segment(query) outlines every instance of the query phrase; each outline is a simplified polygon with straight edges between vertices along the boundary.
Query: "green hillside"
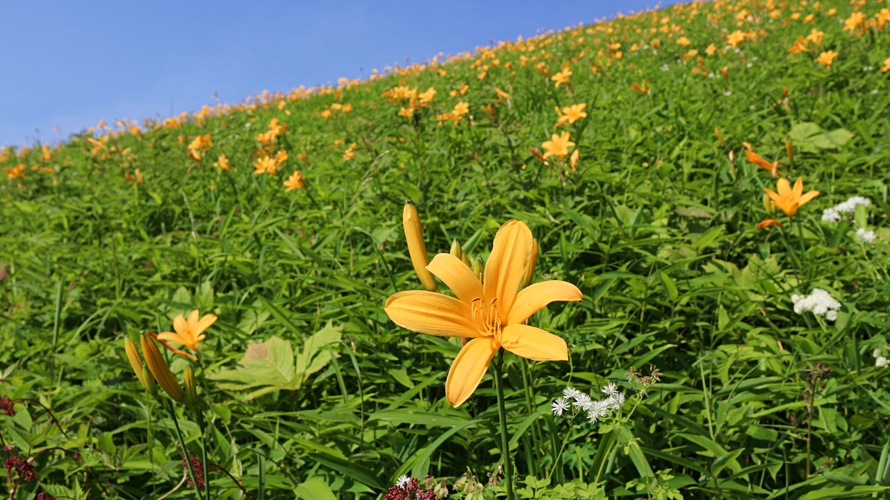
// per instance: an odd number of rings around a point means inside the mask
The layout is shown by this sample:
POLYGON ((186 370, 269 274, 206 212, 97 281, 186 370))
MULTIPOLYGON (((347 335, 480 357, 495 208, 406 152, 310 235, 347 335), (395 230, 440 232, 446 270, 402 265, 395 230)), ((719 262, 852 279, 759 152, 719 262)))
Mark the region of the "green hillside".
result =
POLYGON ((887 185, 890 180, 890 5, 883 1, 743 1, 687 4, 512 41, 324 87, 259 94, 238 105, 220 105, 162 120, 101 124, 60 144, 0 150, 0 336, 0 429, 10 498, 216 499, 443 498, 731 498, 786 499, 885 498, 890 484, 890 398, 888 380, 890 289, 887 185))

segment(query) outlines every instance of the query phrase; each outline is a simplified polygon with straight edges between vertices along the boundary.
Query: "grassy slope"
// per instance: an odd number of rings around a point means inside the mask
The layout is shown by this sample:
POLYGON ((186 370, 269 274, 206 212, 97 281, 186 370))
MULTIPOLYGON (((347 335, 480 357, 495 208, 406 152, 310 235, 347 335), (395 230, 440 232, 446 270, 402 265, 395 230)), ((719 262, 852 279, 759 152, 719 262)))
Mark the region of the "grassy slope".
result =
MULTIPOLYGON (((113 486, 124 499, 159 496, 181 477, 173 441, 156 426, 150 448, 144 410, 148 404, 123 356, 122 336, 171 329, 172 317, 194 307, 220 316, 202 345, 209 373, 233 367, 249 344, 277 335, 296 344, 329 322, 343 329, 337 357, 296 392, 282 391, 249 401, 210 382, 205 397, 217 409, 214 460, 232 471, 242 464, 247 488, 257 489, 257 449, 268 455, 264 479, 271 495, 283 495, 311 475, 323 474, 334 489, 377 492, 401 473, 427 469, 415 459, 446 427, 413 423, 404 413, 388 421, 373 416, 383 409, 404 408, 493 423, 497 415, 489 375, 467 405, 455 410, 444 402, 444 376, 460 344, 406 331, 388 322, 381 305, 394 290, 419 289, 404 245, 399 218, 405 198, 414 201, 425 224, 429 252, 446 251, 456 237, 472 257, 485 256, 498 226, 510 217, 528 222, 542 248, 537 280, 556 277, 578 284, 586 296, 581 304, 550 306, 531 321, 569 341, 572 363, 533 363, 508 355, 510 423, 516 427, 570 383, 591 391, 608 379, 620 381, 631 366, 657 365, 665 376, 629 426, 643 453, 617 454, 609 465, 606 488, 615 494, 648 470, 673 469, 673 485, 696 497, 766 496, 790 485, 792 497, 829 486, 876 483, 887 432, 888 398, 872 354, 887 323, 886 240, 868 249, 854 241, 852 226, 820 223, 821 210, 856 195, 872 198, 870 228, 885 224, 888 121, 887 74, 879 71, 890 52, 886 31, 868 30, 856 37, 840 23, 860 7, 828 0, 819 6, 780 2, 778 18, 757 3, 686 5, 504 46, 445 64, 413 67, 382 78, 300 99, 274 99, 138 133, 109 134, 93 155, 85 134, 53 150, 46 161, 38 147, 21 155, 6 153, 1 166, 26 165, 25 176, 0 187, 0 259, 9 273, 0 283, 0 364, 22 361, 0 388, 0 395, 44 398, 72 433, 84 425, 83 442, 69 442, 56 435, 33 438, 35 446, 91 444, 101 452, 96 469, 122 468, 113 486), (799 211, 788 239, 795 257, 777 233, 753 229, 767 214, 761 202, 764 187, 775 187, 769 173, 744 160, 744 141, 769 160, 788 162, 784 144, 794 125, 806 122, 855 134, 842 148, 814 149, 795 137, 793 175, 823 193, 799 211), (528 152, 550 138, 557 117, 553 107, 586 102, 588 117, 565 127, 580 153, 577 171, 541 162, 528 152), (274 117, 288 126, 271 151, 286 150, 290 157, 276 176, 252 175, 256 138, 274 117), (793 313, 789 296, 824 287, 845 305, 836 325, 793 313), (381 94, 399 85, 439 91, 429 106, 406 118, 381 94), (814 28, 825 31, 821 47, 793 56, 787 47, 814 28), (213 143, 196 163, 186 148, 196 135, 210 133, 213 143), (471 112, 454 126, 435 120, 463 100, 471 112), (819 362, 833 371, 807 393, 808 370, 819 362), (285 194, 282 181, 299 169, 309 186, 285 194), (854 479, 828 484, 825 473, 806 480, 807 461, 814 472, 823 468, 854 479), (840 52, 830 71, 813 61, 822 49, 840 52), (549 77, 565 63, 574 74, 557 89, 549 77), (735 50, 723 48, 735 29, 750 34, 735 50), (691 71, 699 62, 680 56, 697 48, 706 76, 691 71), (212 164, 224 152, 235 171, 222 171, 212 164), (354 110, 321 115, 333 103, 351 104, 354 110), (123 177, 137 168, 145 177, 140 187, 123 177), (354 142, 356 156, 344 162, 344 150, 354 142), (631 90, 645 80, 652 94, 631 90), (811 416, 804 399, 815 392, 811 416), (466 95, 448 95, 466 82, 466 95), (618 42, 622 57, 606 46, 618 42)), ((463 428, 433 452, 428 470, 439 477, 460 475, 467 466, 491 471, 500 453, 482 424, 463 428)), ((548 475, 555 455, 546 416, 521 432, 512 453, 520 474, 548 475)), ((575 426, 559 474, 587 481, 601 438, 595 426, 575 426)), ((63 482, 61 461, 40 463, 47 482, 63 482)), ((15 443, 26 447, 25 422, 17 422, 15 443)), ((882 5, 861 7, 871 19, 882 5)), ((216 482, 232 494, 231 482, 221 477, 216 482)))

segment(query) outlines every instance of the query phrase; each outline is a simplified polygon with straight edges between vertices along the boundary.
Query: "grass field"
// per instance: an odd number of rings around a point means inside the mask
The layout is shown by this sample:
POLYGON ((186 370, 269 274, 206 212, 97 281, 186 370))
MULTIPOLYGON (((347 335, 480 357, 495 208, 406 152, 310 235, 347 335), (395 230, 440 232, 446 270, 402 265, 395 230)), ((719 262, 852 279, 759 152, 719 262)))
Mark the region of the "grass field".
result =
POLYGON ((890 402, 886 330, 890 323, 888 184, 890 177, 890 5, 883 1, 743 1, 687 4, 505 43, 325 87, 259 94, 239 105, 219 105, 161 120, 101 124, 60 144, 0 149, 0 310, 0 422, 8 498, 221 499, 438 498, 720 498, 797 499, 886 498, 890 484, 890 402))

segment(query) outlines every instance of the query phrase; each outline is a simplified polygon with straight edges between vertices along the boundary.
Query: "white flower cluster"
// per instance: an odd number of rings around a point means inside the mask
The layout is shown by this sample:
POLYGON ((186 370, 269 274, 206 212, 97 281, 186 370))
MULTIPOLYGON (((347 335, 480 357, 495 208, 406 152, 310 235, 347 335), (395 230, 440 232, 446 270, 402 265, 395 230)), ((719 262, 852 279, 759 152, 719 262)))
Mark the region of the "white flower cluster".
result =
POLYGON ((882 348, 876 348, 873 353, 873 357, 875 357, 876 366, 882 368, 887 367, 889 363, 887 357, 883 356, 883 352, 882 348))
POLYGON ((870 206, 870 199, 858 196, 854 196, 843 202, 833 207, 829 208, 823 210, 822 220, 825 222, 837 222, 841 220, 841 213, 853 213, 857 205, 870 206))
POLYGON ((603 400, 593 400, 590 395, 581 392, 571 387, 566 388, 563 392, 563 397, 559 397, 552 402, 552 411, 554 415, 561 416, 572 407, 575 415, 582 411, 587 412, 587 418, 589 423, 595 423, 600 419, 607 417, 612 412, 617 410, 622 406, 626 399, 623 393, 620 393, 614 383, 610 383, 602 388, 602 392, 608 397, 603 400))
POLYGON ((802 314, 806 311, 811 311, 815 315, 820 316, 824 315, 827 321, 835 321, 838 315, 838 311, 841 307, 841 303, 831 297, 829 293, 824 290, 816 288, 808 296, 792 295, 791 299, 794 304, 794 311, 798 314, 802 314))
POLYGON ((864 228, 859 228, 856 233, 857 240, 864 243, 872 244, 875 242, 876 238, 875 232, 871 230, 867 230, 864 228))

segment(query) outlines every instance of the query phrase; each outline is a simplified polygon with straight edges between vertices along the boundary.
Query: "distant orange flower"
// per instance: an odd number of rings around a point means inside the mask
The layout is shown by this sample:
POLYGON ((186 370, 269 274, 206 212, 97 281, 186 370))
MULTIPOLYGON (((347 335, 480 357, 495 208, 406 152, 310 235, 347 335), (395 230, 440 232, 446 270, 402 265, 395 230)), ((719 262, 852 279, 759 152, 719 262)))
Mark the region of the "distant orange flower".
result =
POLYGON ((4 167, 3 169, 7 174, 9 179, 19 178, 20 179, 24 179, 24 175, 23 172, 25 168, 25 164, 20 164, 15 167, 11 169, 4 167))
POLYGON ((584 117, 589 116, 582 110, 586 107, 586 103, 581 103, 561 108, 556 107, 556 111, 559 116, 557 123, 553 128, 557 128, 567 122, 572 124, 584 117))
POLYGON ((256 170, 255 169, 254 175, 258 175, 264 173, 271 175, 275 175, 277 172, 277 164, 275 160, 267 155, 254 162, 252 164, 256 170))
POLYGON ((852 13, 850 17, 844 21, 844 30, 854 31, 862 25, 865 19, 865 15, 862 11, 852 13))
POLYGON ((740 43, 745 40, 746 36, 745 33, 740 30, 736 30, 730 34, 727 38, 727 43, 733 48, 737 48, 740 43))
POLYGON ((646 81, 644 79, 641 87, 640 85, 639 85, 635 82, 632 83, 632 89, 644 94, 648 94, 650 93, 650 89, 646 81))
POLYGON ((806 38, 807 42, 812 43, 821 47, 822 41, 824 36, 824 32, 820 31, 813 27, 810 34, 806 38))
POLYGON ((816 61, 826 67, 830 70, 832 66, 834 58, 838 55, 838 52, 831 50, 821 53, 816 59, 816 61))
POLYGON ((134 173, 135 177, 130 175, 130 174, 125 172, 125 177, 129 180, 137 184, 138 185, 142 185, 144 181, 143 175, 141 173, 139 169, 135 169, 134 173))
POLYGON ((779 178, 777 182, 778 194, 768 188, 764 188, 765 192, 769 195, 772 204, 781 210, 790 217, 794 215, 800 206, 808 202, 821 193, 818 191, 813 190, 803 195, 803 183, 802 178, 798 178, 792 188, 788 180, 784 178, 779 178))
POLYGON ((565 131, 558 136, 556 134, 552 134, 551 140, 542 143, 542 147, 545 151, 543 158, 546 158, 554 155, 563 158, 568 154, 568 148, 576 145, 569 140, 570 136, 569 132, 565 131))
POLYGON ((569 69, 565 69, 553 75, 550 79, 556 82, 555 85, 557 88, 562 84, 569 82, 569 78, 573 73, 569 69))
POLYGON ((890 71, 890 57, 888 57, 888 58, 884 60, 883 65, 880 70, 881 72, 885 72, 890 71))
POLYGON ((576 171, 576 167, 579 159, 579 150, 575 149, 572 154, 570 158, 570 167, 571 165, 573 171, 576 171))
POLYGON ((299 171, 295 171, 287 180, 283 182, 283 186, 287 186, 285 192, 289 192, 292 190, 302 188, 304 185, 304 181, 302 176, 299 171))
POLYGON ((214 162, 214 166, 216 166, 223 170, 231 170, 231 169, 228 163, 228 160, 225 154, 221 154, 219 157, 217 162, 214 162))

